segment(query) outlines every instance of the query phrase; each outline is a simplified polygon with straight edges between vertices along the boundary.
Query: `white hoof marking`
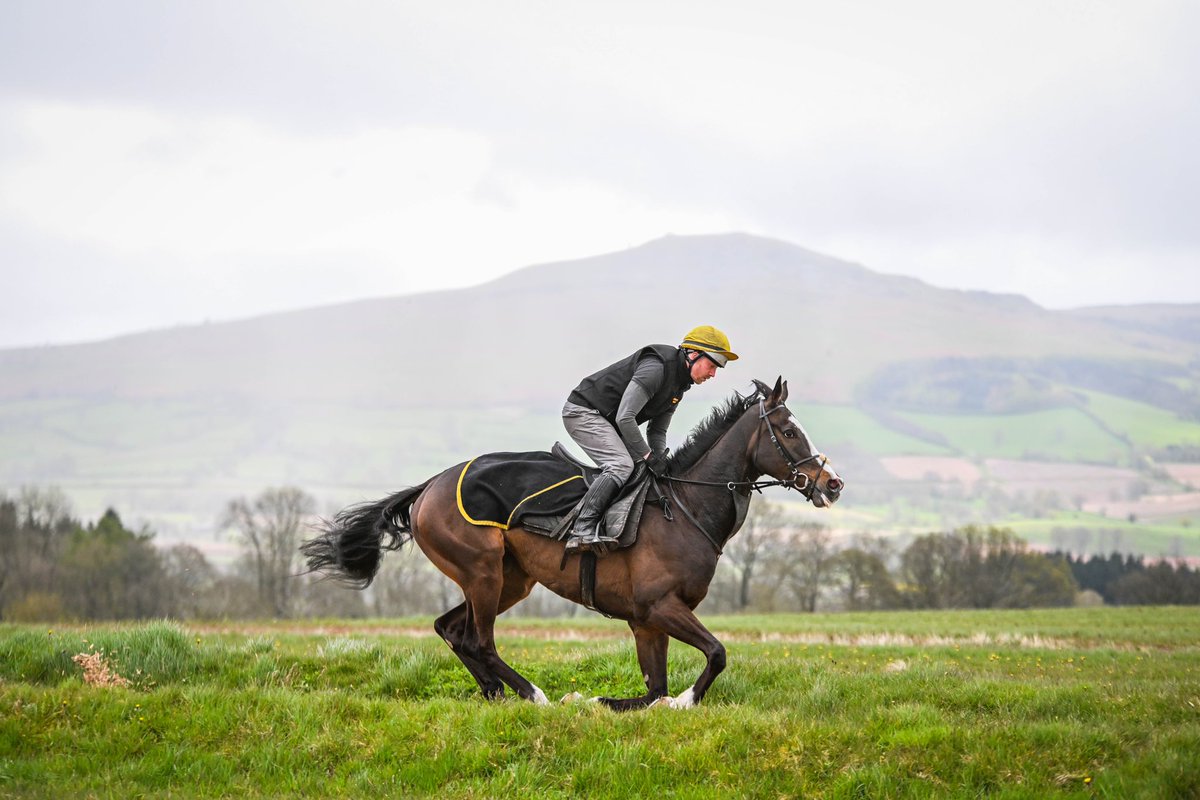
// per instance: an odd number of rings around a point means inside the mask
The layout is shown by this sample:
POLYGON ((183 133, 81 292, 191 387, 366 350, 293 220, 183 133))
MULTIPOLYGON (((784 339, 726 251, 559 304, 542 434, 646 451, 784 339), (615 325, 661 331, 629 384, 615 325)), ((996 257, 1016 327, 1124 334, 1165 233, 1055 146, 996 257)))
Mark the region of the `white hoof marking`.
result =
POLYGON ((678 696, 674 698, 669 698, 669 704, 671 708, 682 709, 691 708, 696 705, 694 697, 694 686, 686 690, 678 696))
POLYGON ((564 695, 559 702, 563 704, 576 702, 584 699, 583 695, 577 691, 572 692, 564 695))
POLYGON ((549 705, 549 700, 540 688, 531 684, 534 691, 532 698, 531 697, 532 702, 538 705, 549 705))

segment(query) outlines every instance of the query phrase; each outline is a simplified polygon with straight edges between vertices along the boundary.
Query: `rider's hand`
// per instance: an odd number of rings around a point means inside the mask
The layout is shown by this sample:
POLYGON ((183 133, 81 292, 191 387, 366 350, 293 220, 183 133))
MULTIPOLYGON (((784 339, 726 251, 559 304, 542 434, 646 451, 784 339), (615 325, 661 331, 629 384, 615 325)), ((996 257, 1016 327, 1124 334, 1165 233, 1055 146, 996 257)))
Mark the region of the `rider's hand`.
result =
POLYGON ((668 472, 668 462, 665 453, 661 455, 653 452, 647 456, 646 460, 648 469, 658 478, 663 478, 667 476, 668 472))

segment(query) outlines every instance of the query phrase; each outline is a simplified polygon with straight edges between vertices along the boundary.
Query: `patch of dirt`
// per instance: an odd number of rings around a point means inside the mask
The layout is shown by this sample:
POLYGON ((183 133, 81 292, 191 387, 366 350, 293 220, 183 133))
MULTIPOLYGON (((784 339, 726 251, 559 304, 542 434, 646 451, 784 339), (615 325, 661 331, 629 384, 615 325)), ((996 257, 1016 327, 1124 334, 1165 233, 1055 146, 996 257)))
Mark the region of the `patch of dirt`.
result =
POLYGON ((981 471, 975 464, 965 459, 953 457, 915 456, 880 457, 880 462, 888 473, 901 480, 925 480, 933 475, 938 481, 949 482, 955 481, 966 484, 973 484, 981 478, 981 471))
POLYGON ((1085 481, 1094 483, 1105 482, 1118 482, 1122 485, 1138 478, 1138 473, 1130 469, 1118 467, 1110 467, 1064 462, 1045 462, 997 459, 985 459, 985 465, 990 476, 998 480, 1008 482, 1036 482, 1085 481))
POLYGON ((1200 491, 1179 494, 1167 495, 1147 495, 1136 500, 1126 501, 1097 500, 1086 503, 1082 508, 1086 511, 1099 514, 1116 519, 1128 519, 1131 514, 1138 519, 1150 519, 1183 516, 1200 516, 1200 491))
POLYGON ((1159 464, 1167 471, 1171 478, 1194 489, 1200 489, 1200 464, 1184 463, 1165 463, 1167 464, 1159 464))
POLYGON ((1138 473, 1131 469, 1068 463, 1042 462, 996 459, 986 459, 985 466, 988 476, 1008 494, 1020 492, 1030 495, 1040 492, 1053 492, 1074 504, 1078 502, 1100 502, 1115 496, 1124 496, 1130 486, 1139 479, 1138 473))

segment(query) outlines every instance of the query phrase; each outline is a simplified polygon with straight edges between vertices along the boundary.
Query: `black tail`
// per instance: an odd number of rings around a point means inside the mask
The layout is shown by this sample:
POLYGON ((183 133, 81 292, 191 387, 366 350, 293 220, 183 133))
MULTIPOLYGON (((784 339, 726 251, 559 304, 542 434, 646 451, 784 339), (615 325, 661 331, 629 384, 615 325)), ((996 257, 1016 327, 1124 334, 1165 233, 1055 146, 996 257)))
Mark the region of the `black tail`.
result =
POLYGON ((342 510, 331 520, 323 520, 318 529, 323 533, 299 546, 311 572, 319 572, 360 589, 368 587, 376 575, 383 550, 397 550, 413 537, 410 507, 431 481, 427 481, 421 485, 400 491, 378 502, 355 505, 342 510))

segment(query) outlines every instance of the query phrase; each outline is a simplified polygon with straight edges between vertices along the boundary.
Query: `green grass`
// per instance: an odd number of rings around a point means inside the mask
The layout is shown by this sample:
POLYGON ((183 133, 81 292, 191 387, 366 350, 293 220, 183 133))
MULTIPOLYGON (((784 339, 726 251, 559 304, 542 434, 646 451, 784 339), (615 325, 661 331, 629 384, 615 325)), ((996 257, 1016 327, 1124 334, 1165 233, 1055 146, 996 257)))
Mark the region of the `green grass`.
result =
MULTIPOLYGON (((270 623, 244 630, 167 624, 63 628, 0 625, 0 797, 530 796, 539 797, 1194 797, 1200 790, 1200 611, 1162 608, 732 617, 707 620, 729 645, 729 666, 700 708, 616 714, 590 703, 538 707, 515 700, 487 704, 449 650, 433 637, 388 633, 377 622, 270 623), (90 648, 102 649, 133 688, 86 687, 70 656, 90 648)), ((567 622, 516 620, 500 626, 504 657, 554 697, 566 692, 633 694, 641 689, 631 642, 619 623, 592 617, 567 622)), ((702 665, 698 653, 674 643, 670 662, 672 691, 686 689, 702 665)), ((428 628, 429 620, 399 620, 395 629, 428 628)))
POLYGON ((1143 554, 1148 558, 1169 557, 1200 558, 1200 527, 1193 522, 1169 521, 1146 522, 1139 520, 1132 521, 1078 511, 1058 511, 1045 518, 1005 521, 1004 525, 1031 544, 1044 548, 1069 550, 1076 552, 1106 553, 1114 551, 1143 554), (1079 529, 1086 529, 1090 534, 1084 541, 1076 537, 1079 529))
POLYGON ((948 449, 895 431, 885 426, 868 414, 850 406, 806 405, 797 411, 803 425, 821 448, 833 455, 848 446, 874 456, 905 455, 947 455, 951 453, 948 449))
POLYGON ((1084 392, 1088 399, 1088 410, 1102 420, 1108 428, 1125 436, 1141 448, 1154 449, 1174 445, 1200 445, 1200 424, 1186 420, 1166 410, 1142 403, 1096 392, 1084 392))
POLYGON ((991 415, 940 415, 917 413, 904 413, 900 415, 923 427, 942 434, 955 451, 969 457, 986 457, 1019 459, 1028 457, 1040 460, 1077 461, 1096 463, 1126 463, 1129 458, 1129 446, 1105 430, 1083 411, 1075 408, 1062 408, 1021 414, 991 415))

